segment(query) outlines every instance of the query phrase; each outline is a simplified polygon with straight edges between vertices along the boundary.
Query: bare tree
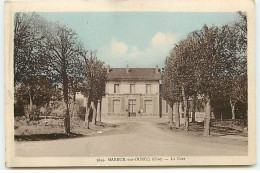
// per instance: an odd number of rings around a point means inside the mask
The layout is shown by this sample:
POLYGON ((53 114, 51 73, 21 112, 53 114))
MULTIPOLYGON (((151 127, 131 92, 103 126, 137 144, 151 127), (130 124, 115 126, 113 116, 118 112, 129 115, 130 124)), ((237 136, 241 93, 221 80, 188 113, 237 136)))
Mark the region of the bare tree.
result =
POLYGON ((64 121, 65 131, 66 133, 70 133, 70 121, 69 98, 69 79, 74 73, 73 69, 77 63, 75 63, 79 58, 78 54, 79 52, 79 43, 78 38, 75 32, 71 29, 66 26, 57 25, 53 25, 48 27, 45 33, 45 55, 50 63, 51 70, 58 80, 58 82, 62 84, 63 90, 63 98, 65 105, 66 113, 64 121))
MULTIPOLYGON (((106 72, 104 65, 104 63, 97 58, 96 53, 95 51, 87 51, 82 49, 81 53, 81 57, 84 59, 83 67, 84 65, 83 72, 84 70, 85 79, 83 83, 81 88, 81 92, 87 99, 87 105, 86 110, 90 110, 90 107, 93 111, 92 120, 92 122, 95 126, 96 122, 97 110, 96 110, 98 102, 98 100, 101 100, 103 95, 104 95, 105 90, 106 72)), ((90 116, 88 115, 86 114, 86 116, 90 116)))

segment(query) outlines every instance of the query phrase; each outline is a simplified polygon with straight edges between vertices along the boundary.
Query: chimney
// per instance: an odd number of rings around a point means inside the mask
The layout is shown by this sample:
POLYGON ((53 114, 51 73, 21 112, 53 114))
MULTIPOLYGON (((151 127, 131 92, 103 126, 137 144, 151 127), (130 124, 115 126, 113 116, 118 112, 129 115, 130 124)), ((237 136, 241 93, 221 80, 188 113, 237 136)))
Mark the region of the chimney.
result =
POLYGON ((107 73, 111 72, 110 71, 110 66, 108 64, 107 69, 107 73))
POLYGON ((158 73, 159 73, 159 69, 157 64, 156 67, 155 72, 158 73))
POLYGON ((127 63, 126 69, 126 73, 129 73, 129 68, 127 63))

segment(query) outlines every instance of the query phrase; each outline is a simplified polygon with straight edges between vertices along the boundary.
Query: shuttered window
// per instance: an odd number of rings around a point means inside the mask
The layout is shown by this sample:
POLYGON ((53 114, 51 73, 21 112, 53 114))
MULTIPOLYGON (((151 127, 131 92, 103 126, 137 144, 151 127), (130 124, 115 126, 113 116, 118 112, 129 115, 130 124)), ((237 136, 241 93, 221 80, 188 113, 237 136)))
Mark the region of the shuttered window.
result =
POLYGON ((130 93, 135 93, 135 84, 130 84, 130 93))
POLYGON ((120 113, 120 100, 113 100, 113 113, 120 113))
POLYGON ((114 84, 114 93, 119 93, 119 84, 114 84))
POLYGON ((146 94, 150 94, 151 92, 151 84, 146 84, 146 94))

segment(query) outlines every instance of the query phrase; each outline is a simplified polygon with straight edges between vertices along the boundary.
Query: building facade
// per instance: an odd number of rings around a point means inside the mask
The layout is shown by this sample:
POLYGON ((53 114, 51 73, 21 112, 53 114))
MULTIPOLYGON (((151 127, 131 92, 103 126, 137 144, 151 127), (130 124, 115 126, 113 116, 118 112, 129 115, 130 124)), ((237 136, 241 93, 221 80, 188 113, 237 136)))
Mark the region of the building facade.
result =
MULTIPOLYGON (((129 117, 152 118, 168 118, 172 115, 173 111, 171 107, 167 103, 160 95, 161 72, 157 65, 156 68, 129 68, 128 66, 125 68, 107 68, 107 79, 106 83, 105 94, 102 98, 101 109, 101 114, 102 118, 124 118, 129 117)), ((204 111, 196 110, 195 115, 195 120, 200 122, 204 120, 204 111)), ((178 109, 180 117, 180 123, 183 124, 185 120, 184 115, 183 106, 179 106, 181 107, 178 109)), ((189 121, 192 121, 192 112, 190 112, 189 121)), ((173 116, 174 120, 175 122, 175 116, 173 116)))
POLYGON ((163 103, 160 98, 160 92, 159 88, 161 77, 161 73, 159 67, 153 68, 129 68, 128 66, 125 68, 107 68, 107 76, 105 96, 103 96, 101 109, 102 117, 144 117, 157 118, 163 116, 167 116, 166 113, 170 112, 165 101, 163 103), (166 108, 162 111, 162 107, 166 108))

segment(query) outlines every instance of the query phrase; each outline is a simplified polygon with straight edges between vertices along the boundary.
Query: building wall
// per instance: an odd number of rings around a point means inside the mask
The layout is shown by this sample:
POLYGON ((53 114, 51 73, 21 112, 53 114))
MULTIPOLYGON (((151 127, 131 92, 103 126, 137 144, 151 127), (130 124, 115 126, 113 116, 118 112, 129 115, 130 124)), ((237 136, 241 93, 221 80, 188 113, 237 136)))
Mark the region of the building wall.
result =
POLYGON ((130 92, 130 84, 135 84, 135 94, 146 94, 146 84, 151 84, 151 94, 159 94, 159 81, 120 81, 122 82, 114 81, 108 81, 106 84, 106 94, 114 94, 114 84, 119 84, 119 93, 117 94, 129 94, 130 92))
POLYGON ((119 117, 119 116, 123 117, 123 116, 127 117, 128 116, 131 109, 131 105, 129 104, 130 100, 135 100, 135 104, 132 109, 135 114, 136 117, 159 117, 159 96, 158 94, 150 95, 143 95, 139 94, 131 95, 126 95, 120 94, 122 95, 108 95, 102 99, 102 116, 106 116, 110 117, 115 116, 119 117), (119 103, 115 105, 115 102, 119 103))
MULTIPOLYGON (((128 113, 125 109, 129 109, 129 99, 136 99, 136 116, 139 117, 162 118, 169 119, 172 114, 172 111, 174 111, 166 101, 159 97, 159 93, 157 93, 158 89, 155 81, 151 87, 153 88, 151 94, 140 94, 144 92, 145 83, 139 82, 137 84, 138 88, 136 88, 136 93, 130 94, 130 83, 133 84, 132 82, 123 82, 123 86, 121 86, 121 92, 117 94, 112 93, 102 97, 101 107, 101 111, 102 117, 128 117, 128 113), (151 101, 152 109, 152 113, 147 113, 145 110, 145 101, 151 101), (113 101, 119 100, 120 104, 119 103, 120 110, 116 113, 113 112, 113 101)), ((196 110, 195 115, 195 121, 200 122, 204 121, 204 117, 205 113, 204 110, 196 110)), ((179 109, 180 119, 180 123, 183 124, 185 122, 183 109, 179 109)), ((81 93, 77 93, 76 96, 77 100, 82 100, 84 106, 86 100, 81 93)), ((110 88, 114 88, 114 83, 109 81, 110 88)), ((191 111, 189 121, 192 122, 191 111)), ((173 120, 175 123, 175 115, 173 115, 173 120)), ((114 93, 114 89, 110 91, 114 93)), ((108 89, 108 86, 105 88, 108 89)))
POLYGON ((169 117, 172 113, 172 109, 165 100, 162 99, 161 102, 161 117, 164 118, 169 118, 169 117))
MULTIPOLYGON (((159 88, 159 81, 120 81, 122 82, 114 81, 108 81, 106 84, 106 95, 102 97, 101 111, 102 117, 107 118, 105 117, 118 118, 125 118, 129 116, 129 100, 135 100, 135 107, 136 117, 163 118, 168 119, 172 114, 172 109, 168 103, 160 97, 159 88), (146 92, 146 84, 151 84, 151 91, 148 95, 146 92), (119 93, 114 93, 114 84, 119 84, 119 93), (135 93, 130 93, 130 84, 135 84, 135 93), (145 111, 147 100, 149 104, 150 111, 145 111), (114 104, 116 101, 116 108, 114 104)), ((196 111, 195 117, 195 121, 203 121, 204 112, 196 111)), ((180 119, 180 123, 183 124, 185 123, 183 107, 182 109, 179 109, 180 119)), ((191 111, 190 113, 190 117, 189 121, 192 122, 191 111)), ((173 116, 173 120, 175 123, 175 116, 173 116)))
POLYGON ((120 81, 122 82, 114 81, 108 81, 106 84, 106 95, 102 99, 102 110, 101 112, 103 117, 128 117, 130 112, 135 112, 135 115, 131 114, 132 116, 141 117, 160 117, 159 110, 159 81, 120 81), (119 93, 114 93, 114 84, 119 84, 119 93), (151 84, 151 93, 146 93, 146 84, 151 84), (133 93, 130 93, 130 84, 135 84, 135 88, 133 93), (134 100, 134 106, 132 103, 130 104, 131 100, 134 100))

